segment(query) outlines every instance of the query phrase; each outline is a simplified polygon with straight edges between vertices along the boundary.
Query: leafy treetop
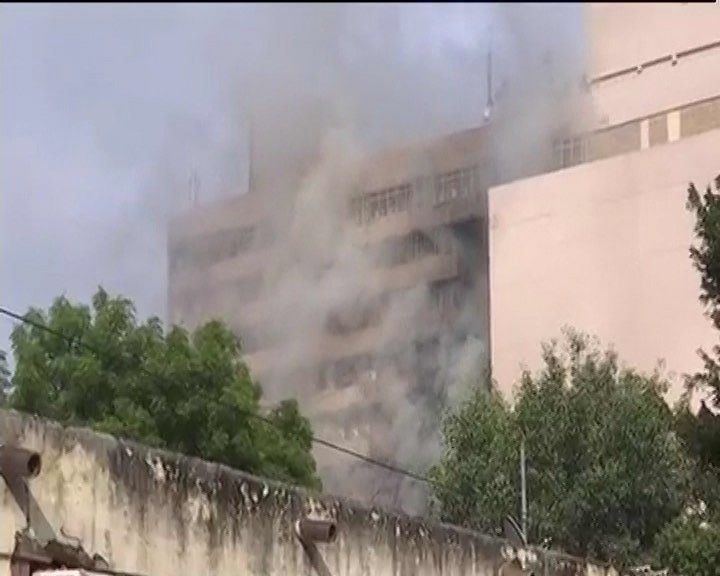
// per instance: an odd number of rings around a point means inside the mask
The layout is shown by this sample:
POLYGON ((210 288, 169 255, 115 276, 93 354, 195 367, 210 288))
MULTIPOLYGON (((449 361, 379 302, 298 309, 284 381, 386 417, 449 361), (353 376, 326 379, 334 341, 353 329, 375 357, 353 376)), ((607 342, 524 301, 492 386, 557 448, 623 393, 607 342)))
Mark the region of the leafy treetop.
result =
POLYGON ((466 401, 446 417, 444 424, 444 455, 431 472, 434 479, 434 494, 443 519, 488 532, 500 526, 505 514, 519 515, 519 445, 522 437, 526 442, 529 530, 529 541, 547 541, 569 552, 622 563, 634 561, 651 548, 656 533, 680 511, 688 496, 688 470, 682 446, 673 433, 673 416, 662 397, 666 384, 657 376, 647 377, 620 368, 615 353, 601 351, 585 336, 569 333, 564 351, 555 344, 544 347, 544 369, 537 374, 524 373, 515 405, 512 409, 485 385, 477 386, 466 401))
POLYGON ((14 408, 48 417, 69 424, 91 426, 99 430, 145 443, 220 462, 245 471, 314 488, 321 488, 312 453, 312 431, 309 421, 301 415, 295 400, 285 400, 265 415, 272 425, 255 417, 260 413, 261 388, 252 378, 242 356, 240 342, 224 324, 218 321, 209 322, 191 334, 177 326, 165 332, 157 317, 138 324, 134 306, 129 299, 109 296, 101 287, 93 298, 91 307, 73 304, 63 297, 57 298, 48 310, 31 309, 26 317, 68 337, 63 338, 28 324, 17 325, 11 336, 15 365, 9 404, 14 408))

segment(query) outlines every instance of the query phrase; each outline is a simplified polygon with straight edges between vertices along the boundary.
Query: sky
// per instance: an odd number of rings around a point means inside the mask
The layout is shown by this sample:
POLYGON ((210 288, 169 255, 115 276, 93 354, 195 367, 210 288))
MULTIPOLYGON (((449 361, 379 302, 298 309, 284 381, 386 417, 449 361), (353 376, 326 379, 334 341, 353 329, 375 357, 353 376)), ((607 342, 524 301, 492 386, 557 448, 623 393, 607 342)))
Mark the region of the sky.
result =
MULTIPOLYGON (((58 294, 86 303, 98 285, 134 300, 141 316, 165 315, 166 273, 166 223, 168 214, 187 205, 192 174, 198 178, 200 201, 245 191, 247 138, 239 103, 255 81, 267 76, 274 91, 320 85, 328 94, 353 93, 355 98, 342 97, 355 122, 362 125, 368 138, 382 145, 479 123, 484 105, 485 58, 490 41, 509 46, 519 38, 504 33, 497 5, 350 5, 339 7, 232 4, 33 4, 0 5, 0 305, 22 313, 30 306, 47 307, 58 294), (393 129, 387 129, 391 112, 393 129)), ((0 347, 5 349, 12 323, 0 318, 0 347)))

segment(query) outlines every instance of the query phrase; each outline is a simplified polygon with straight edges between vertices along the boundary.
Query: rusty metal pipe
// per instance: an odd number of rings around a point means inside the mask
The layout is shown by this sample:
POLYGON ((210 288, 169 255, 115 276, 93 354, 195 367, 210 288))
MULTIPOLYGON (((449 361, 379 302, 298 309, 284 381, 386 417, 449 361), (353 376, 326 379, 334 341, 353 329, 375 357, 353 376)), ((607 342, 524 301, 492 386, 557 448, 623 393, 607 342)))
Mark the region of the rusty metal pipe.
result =
POLYGON ((39 453, 33 451, 18 447, 3 445, 0 448, 0 472, 5 475, 16 477, 30 478, 34 478, 38 476, 41 470, 41 457, 39 453))
POLYGON ((337 528, 335 522, 324 520, 316 520, 305 517, 296 522, 296 532, 298 536, 303 542, 310 543, 331 543, 335 541, 337 534, 337 528))

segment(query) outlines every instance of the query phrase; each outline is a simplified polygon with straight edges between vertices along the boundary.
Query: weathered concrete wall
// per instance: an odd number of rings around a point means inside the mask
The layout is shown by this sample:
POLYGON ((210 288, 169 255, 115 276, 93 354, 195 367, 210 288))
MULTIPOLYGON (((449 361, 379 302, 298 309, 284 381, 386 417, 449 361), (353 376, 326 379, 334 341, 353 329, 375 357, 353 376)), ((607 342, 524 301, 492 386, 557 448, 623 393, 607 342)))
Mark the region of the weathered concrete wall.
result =
MULTIPOLYGON (((518 550, 503 541, 464 531, 356 506, 328 497, 318 498, 214 464, 146 448, 80 429, 73 429, 15 412, 0 411, 0 443, 22 446, 42 453, 42 473, 30 482, 29 524, 37 540, 55 539, 81 544, 90 555, 100 554, 113 570, 157 576, 184 574, 255 575, 289 575, 314 573, 293 532, 294 520, 305 512, 332 517, 338 522, 338 539, 320 549, 331 575, 486 575, 531 574, 547 576, 608 575, 615 572, 570 558, 529 550, 518 550), (518 569, 517 562, 525 563, 525 569, 518 569)), ((16 531, 27 529, 28 521, 4 481, 0 483, 2 495, 0 574, 9 574, 8 554, 12 553, 16 531)))

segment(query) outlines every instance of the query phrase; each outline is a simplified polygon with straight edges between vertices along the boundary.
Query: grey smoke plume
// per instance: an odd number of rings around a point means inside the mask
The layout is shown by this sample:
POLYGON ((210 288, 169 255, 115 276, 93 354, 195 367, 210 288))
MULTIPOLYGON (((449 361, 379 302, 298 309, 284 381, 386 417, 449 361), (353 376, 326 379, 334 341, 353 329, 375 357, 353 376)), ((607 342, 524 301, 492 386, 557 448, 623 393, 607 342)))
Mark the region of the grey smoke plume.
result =
MULTIPOLYGON (((363 162, 383 149, 480 125, 487 100, 486 69, 488 49, 493 48, 494 124, 492 145, 499 180, 537 171, 547 163, 551 138, 573 126, 577 118, 584 49, 580 6, 568 5, 322 5, 274 5, 65 7, 63 15, 46 6, 15 17, 16 57, 21 58, 22 34, 35 44, 22 54, 48 54, 24 67, 46 81, 31 93, 49 93, 57 102, 19 112, 18 93, 4 98, 18 83, 4 81, 12 68, 3 56, 3 132, 8 117, 29 122, 39 116, 36 133, 25 136, 10 152, 2 151, 2 188, 21 191, 9 201, 28 218, 21 229, 3 213, 2 233, 12 235, 14 247, 25 243, 43 259, 3 252, 3 266, 28 270, 24 286, 2 289, 13 293, 9 303, 18 308, 46 302, 62 290, 82 299, 100 282, 135 299, 142 313, 160 313, 164 306, 165 218, 187 203, 189 177, 196 175, 200 202, 246 191, 249 182, 276 211, 275 229, 286 240, 268 254, 265 291, 276 311, 270 322, 270 336, 289 344, 263 384, 271 397, 315 393, 315 379, 298 377, 324 341, 320 336, 332 311, 360 309, 378 291, 378 254, 359 249, 347 212, 347 201, 360 185, 363 162), (69 177, 62 169, 44 184, 22 167, 35 164, 28 150, 34 146, 61 149, 78 176, 69 177), (58 116, 62 108, 66 123, 49 129, 44 119, 58 116), (54 148, 42 139, 63 141, 54 148), (27 236, 34 225, 40 232, 27 236)), ((441 409, 426 398, 455 398, 466 373, 481 366, 488 349, 480 337, 458 340, 450 333, 442 338, 425 399, 414 394, 402 370, 389 367, 367 369, 367 386, 376 388, 380 424, 359 416, 356 428, 380 431, 384 456, 419 471, 437 455, 437 419, 441 409)), ((422 502, 415 487, 374 469, 353 469, 339 456, 318 455, 331 465, 326 485, 365 498, 390 485, 391 503, 416 511, 422 502)), ((378 349, 389 348, 409 327, 422 322, 430 298, 427 289, 419 288, 395 296, 385 307, 374 332, 378 349)), ((473 324, 477 311, 472 306, 461 314, 460 324, 473 324)), ((3 23, 3 54, 8 36, 3 23)), ((4 236, 2 250, 11 244, 4 236)))
MULTIPOLYGON (((367 313, 362 310, 381 290, 383 250, 366 250, 347 214, 352 195, 362 188, 364 165, 382 149, 479 125, 487 99, 486 53, 494 52, 492 151, 497 178, 504 181, 547 168, 554 138, 572 129, 581 111, 582 35, 576 6, 488 5, 470 7, 297 5, 259 9, 260 45, 250 50, 263 56, 250 61, 238 76, 241 103, 252 127, 251 188, 269 204, 278 244, 265 260, 264 298, 270 303, 269 340, 282 343, 282 353, 275 356, 262 384, 270 396, 297 395, 310 411, 317 397, 327 395, 317 380, 327 379, 326 387, 342 386, 335 376, 305 371, 333 346, 326 333, 328 321, 340 311, 348 316, 367 313), (462 48, 442 38, 441 21, 454 10, 463 11, 468 29, 467 44, 462 48), (427 27, 427 43, 413 47, 405 32, 428 9, 438 14, 438 25, 427 27)), ((355 446, 416 470, 426 469, 439 454, 438 427, 442 407, 457 399, 461 385, 484 368, 488 353, 477 305, 468 297, 454 328, 441 335, 439 345, 427 359, 411 346, 388 355, 410 357, 387 364, 382 357, 412 331, 420 333, 432 307, 428 289, 421 287, 393 294, 367 329, 378 354, 355 376, 361 402, 374 401, 374 407, 358 416, 350 434, 355 446), (415 377, 423 362, 430 363, 422 395, 415 377)), ((362 466, 317 449, 328 489, 417 512, 423 507, 423 488, 390 473, 362 466)), ((347 413, 315 422, 318 433, 337 440, 348 427, 347 413)), ((436 239, 452 253, 462 249, 457 238, 436 239)), ((430 173, 430 167, 417 166, 419 173, 430 173)), ((482 266, 479 253, 473 263, 482 266)))

